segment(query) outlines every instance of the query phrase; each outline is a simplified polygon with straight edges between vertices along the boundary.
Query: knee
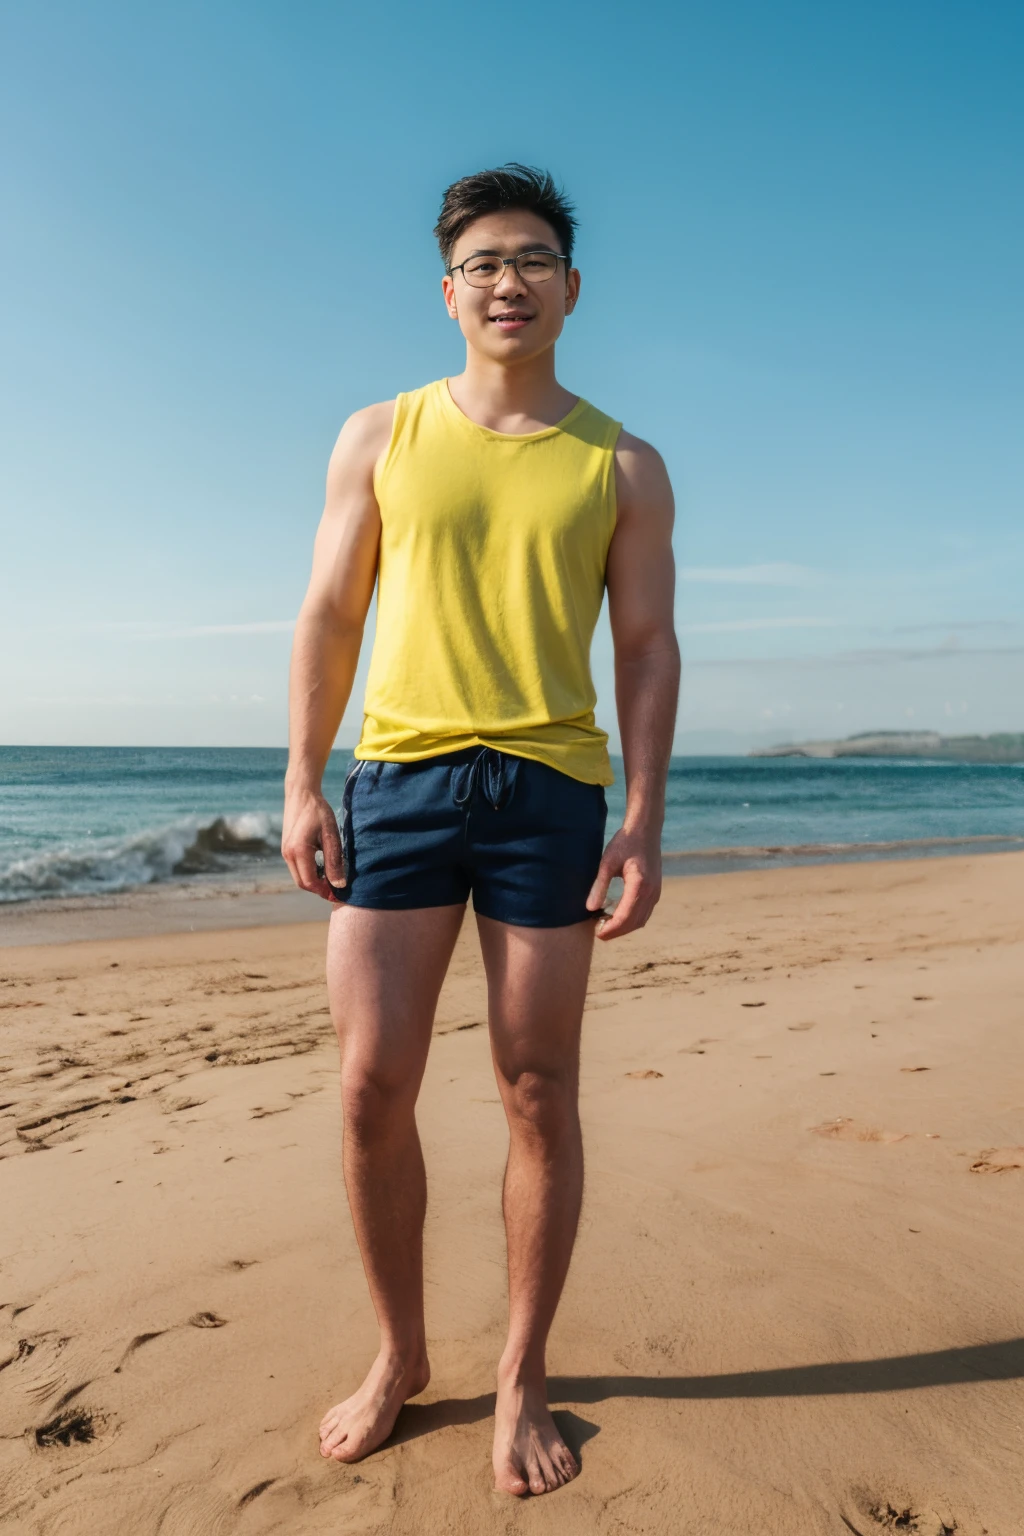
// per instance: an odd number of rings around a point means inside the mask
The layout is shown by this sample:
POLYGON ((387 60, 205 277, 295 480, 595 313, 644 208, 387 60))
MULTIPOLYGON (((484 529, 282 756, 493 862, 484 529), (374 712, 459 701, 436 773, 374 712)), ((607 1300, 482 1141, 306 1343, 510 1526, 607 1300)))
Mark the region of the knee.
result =
POLYGON ((510 1123, 514 1129, 544 1141, 559 1141, 573 1132, 577 1123, 577 1097, 575 1073, 527 1070, 506 1076, 503 1085, 503 1098, 510 1123))
POLYGON ((413 1113, 417 1086, 396 1072, 353 1062, 342 1067, 341 1094, 346 1127, 361 1139, 371 1139, 376 1135, 387 1133, 396 1123, 409 1118, 413 1113))

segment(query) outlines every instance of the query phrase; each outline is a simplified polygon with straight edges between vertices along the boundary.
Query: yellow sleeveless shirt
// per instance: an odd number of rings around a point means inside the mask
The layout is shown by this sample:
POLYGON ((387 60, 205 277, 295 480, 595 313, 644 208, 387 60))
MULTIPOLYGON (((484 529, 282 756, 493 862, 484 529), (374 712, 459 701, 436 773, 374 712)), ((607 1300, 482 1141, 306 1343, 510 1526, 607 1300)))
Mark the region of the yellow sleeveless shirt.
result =
POLYGON ((506 435, 475 424, 458 409, 444 379, 397 397, 391 440, 373 478, 381 517, 376 628, 356 758, 409 762, 480 744, 539 761, 586 783, 614 783, 605 732, 595 725, 589 652, 604 593, 607 552, 616 521, 614 449, 621 426, 581 399, 558 425, 526 435, 506 435))

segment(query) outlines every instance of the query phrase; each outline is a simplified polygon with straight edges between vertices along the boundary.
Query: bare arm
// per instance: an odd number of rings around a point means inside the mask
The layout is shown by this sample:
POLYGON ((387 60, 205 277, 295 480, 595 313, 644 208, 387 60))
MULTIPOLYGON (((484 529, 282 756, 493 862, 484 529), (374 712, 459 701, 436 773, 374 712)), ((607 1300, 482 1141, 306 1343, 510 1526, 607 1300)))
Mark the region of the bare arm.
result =
POLYGON ((297 885, 332 900, 331 885, 344 885, 345 875, 336 818, 321 789, 322 777, 350 694, 359 656, 363 629, 376 578, 380 521, 373 485, 374 466, 389 441, 395 403, 389 402, 359 411, 344 424, 328 466, 325 507, 315 541, 311 579, 296 625, 291 662, 289 717, 289 761, 286 775, 282 851, 297 885), (324 851, 325 875, 318 873, 315 856, 318 849, 324 851))
POLYGON ((674 511, 671 487, 659 453, 643 441, 623 432, 616 453, 618 517, 609 552, 606 577, 615 656, 616 697, 626 779, 627 803, 623 826, 609 842, 587 904, 595 912, 603 906, 611 878, 621 874, 625 890, 613 916, 598 925, 598 936, 605 940, 636 930, 647 922, 661 894, 661 834, 664 817, 665 792, 678 700, 680 661, 674 626, 674 562, 671 541, 674 511))

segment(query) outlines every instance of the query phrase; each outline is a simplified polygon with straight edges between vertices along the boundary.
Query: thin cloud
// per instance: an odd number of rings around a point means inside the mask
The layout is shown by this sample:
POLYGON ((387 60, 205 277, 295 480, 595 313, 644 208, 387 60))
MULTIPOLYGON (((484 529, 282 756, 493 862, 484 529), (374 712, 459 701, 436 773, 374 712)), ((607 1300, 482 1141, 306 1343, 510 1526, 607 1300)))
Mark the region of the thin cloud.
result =
POLYGON ((255 621, 244 623, 190 626, 176 630, 176 637, 199 637, 211 635, 241 635, 287 633, 293 631, 296 620, 281 620, 255 621))
POLYGON ((707 634, 774 630, 834 627, 834 621, 812 617, 775 617, 684 623, 676 626, 681 634, 707 634))
POLYGON ((1001 619, 957 621, 942 621, 909 625, 894 626, 892 632, 898 634, 926 633, 939 631, 949 634, 959 631, 993 629, 1011 629, 1020 627, 1020 621, 1001 619))
POLYGON ((289 633, 295 628, 295 619, 197 625, 184 624, 177 621, 110 621, 88 626, 92 630, 129 634, 140 639, 164 639, 197 638, 224 635, 247 635, 289 633))
POLYGON ((794 587, 806 587, 819 581, 818 573, 809 567, 787 562, 771 562, 762 564, 719 567, 682 567, 680 575, 683 582, 794 587))
POLYGON ((933 647, 915 648, 886 647, 835 652, 818 655, 786 656, 708 657, 691 659, 687 664, 691 668, 755 667, 760 668, 786 666, 807 669, 864 665, 890 665, 894 663, 979 658, 1024 657, 1024 646, 966 648, 944 643, 933 647))

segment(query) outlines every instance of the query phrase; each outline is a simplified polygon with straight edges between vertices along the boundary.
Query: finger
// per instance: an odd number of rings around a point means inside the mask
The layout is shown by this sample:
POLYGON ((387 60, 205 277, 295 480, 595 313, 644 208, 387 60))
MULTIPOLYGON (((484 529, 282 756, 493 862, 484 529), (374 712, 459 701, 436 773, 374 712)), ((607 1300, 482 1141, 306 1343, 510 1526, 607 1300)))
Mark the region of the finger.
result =
POLYGON ((641 924, 632 921, 639 915, 648 892, 647 886, 642 873, 634 866, 628 865, 623 873, 624 887, 623 894, 611 917, 598 925, 598 936, 603 939, 615 937, 630 931, 641 924))
POLYGON ((623 929, 622 934, 636 932, 646 926, 652 914, 654 903, 647 897, 638 903, 634 911, 629 917, 623 929))
POLYGON ((321 828, 321 844, 323 852, 326 878, 332 886, 344 887, 347 883, 347 876, 342 845, 337 821, 332 812, 328 812, 322 817, 321 828))
POLYGON ((625 915, 620 922, 618 908, 615 914, 598 926, 597 937, 603 940, 614 939, 625 936, 644 927, 649 919, 653 907, 645 903, 636 906, 632 912, 625 915))
POLYGON ((620 903, 612 917, 598 929, 598 936, 602 938, 617 938, 636 931, 645 926, 653 910, 653 903, 645 893, 641 893, 630 909, 623 910, 624 903, 620 903))
POLYGON ((295 860, 299 875, 299 883, 302 888, 329 900, 333 898, 329 884, 320 873, 315 861, 316 847, 309 846, 296 853, 295 860))
POLYGON ((292 879, 296 886, 301 888, 301 881, 297 867, 294 859, 290 853, 284 853, 282 849, 283 856, 292 879))
POLYGON ((598 911, 603 907, 611 880, 617 872, 612 863, 605 855, 602 859, 597 876, 586 901, 587 910, 598 911))

